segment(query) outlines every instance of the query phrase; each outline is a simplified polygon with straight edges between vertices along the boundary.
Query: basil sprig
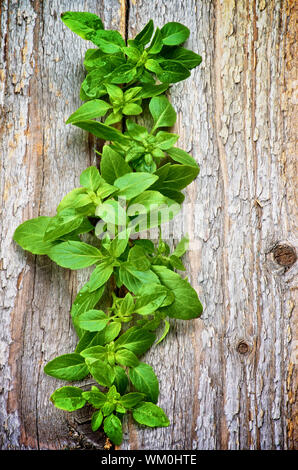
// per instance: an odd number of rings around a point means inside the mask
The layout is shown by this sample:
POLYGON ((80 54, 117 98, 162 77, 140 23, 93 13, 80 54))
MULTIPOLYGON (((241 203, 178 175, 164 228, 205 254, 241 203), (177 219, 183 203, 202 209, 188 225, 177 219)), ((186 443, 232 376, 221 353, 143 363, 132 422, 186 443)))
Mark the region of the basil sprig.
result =
POLYGON ((155 29, 151 19, 135 38, 125 41, 118 31, 105 30, 101 19, 92 13, 78 12, 64 12, 61 20, 75 33, 94 46, 86 51, 84 62, 87 73, 81 87, 80 96, 84 102, 65 122, 84 130, 105 141, 98 167, 90 166, 81 173, 79 185, 63 197, 54 216, 41 216, 24 222, 15 230, 14 239, 23 249, 37 255, 46 255, 59 266, 73 270, 92 268, 89 279, 76 295, 70 313, 79 340, 75 351, 54 358, 45 365, 44 372, 50 376, 71 383, 56 390, 50 398, 56 407, 71 412, 89 404, 93 409, 91 428, 96 432, 101 426, 113 444, 120 445, 122 441, 122 417, 129 412, 137 423, 151 427, 170 425, 165 413, 157 404, 159 396, 159 381, 152 367, 143 360, 148 349, 162 341, 170 331, 171 319, 190 320, 201 316, 202 306, 196 292, 182 273, 185 269, 182 259, 188 248, 188 240, 185 236, 172 251, 161 235, 161 224, 170 220, 177 214, 184 199, 183 190, 198 176, 199 168, 194 158, 176 145, 179 136, 169 130, 176 122, 176 112, 165 93, 172 84, 188 78, 192 69, 200 64, 202 57, 182 46, 191 33, 187 27, 175 21, 155 29), (153 227, 158 227, 160 231, 159 244, 132 236, 153 227), (90 375, 97 384, 87 391, 71 384, 82 379, 90 375), (152 118, 149 128, 137 123, 133 117, 141 114, 146 110, 152 118), (106 308, 101 300, 110 292, 111 304, 106 308), (123 125, 123 133, 112 125, 121 121, 123 125), (163 218, 158 217, 161 206, 166 209, 163 218), (162 333, 156 334, 159 327, 163 328, 162 333))

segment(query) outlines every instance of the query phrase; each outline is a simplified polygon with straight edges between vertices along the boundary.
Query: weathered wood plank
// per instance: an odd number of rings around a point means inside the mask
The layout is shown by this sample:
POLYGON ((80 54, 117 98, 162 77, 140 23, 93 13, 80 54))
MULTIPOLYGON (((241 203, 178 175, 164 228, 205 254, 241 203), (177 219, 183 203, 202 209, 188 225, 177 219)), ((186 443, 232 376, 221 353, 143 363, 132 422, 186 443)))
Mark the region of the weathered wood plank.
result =
POLYGON ((0 93, 1 101, 1 250, 0 429, 0 448, 57 448, 93 445, 102 448, 102 435, 89 436, 82 416, 76 415, 76 424, 50 404, 48 395, 62 383, 43 375, 43 365, 57 355, 72 351, 77 341, 69 317, 69 309, 79 286, 87 276, 86 272, 75 274, 59 268, 47 259, 25 254, 12 243, 13 231, 23 220, 40 215, 52 215, 62 196, 77 185, 80 172, 95 161, 94 140, 78 129, 65 126, 64 121, 79 104, 79 88, 84 74, 81 60, 88 45, 65 28, 59 18, 61 12, 67 10, 91 11, 101 16, 107 28, 120 29, 124 36, 127 22, 129 37, 139 31, 151 17, 158 27, 169 21, 180 21, 191 29, 188 46, 202 55, 204 61, 188 80, 172 87, 170 98, 178 114, 175 130, 180 136, 179 146, 192 153, 202 167, 199 177, 187 190, 183 213, 171 226, 172 239, 181 238, 181 227, 193 237, 192 250, 187 256, 187 274, 200 296, 205 309, 202 319, 190 322, 174 321, 168 338, 146 355, 146 360, 153 366, 160 380, 160 404, 170 417, 171 427, 163 429, 141 429, 129 422, 122 449, 289 449, 295 447, 294 423, 296 346, 295 317, 295 296, 297 264, 288 267, 274 249, 279 244, 295 247, 297 229, 295 125, 297 117, 294 2, 288 0, 200 1, 114 1, 96 2, 92 0, 16 1, 3 0, 1 4, 0 93))

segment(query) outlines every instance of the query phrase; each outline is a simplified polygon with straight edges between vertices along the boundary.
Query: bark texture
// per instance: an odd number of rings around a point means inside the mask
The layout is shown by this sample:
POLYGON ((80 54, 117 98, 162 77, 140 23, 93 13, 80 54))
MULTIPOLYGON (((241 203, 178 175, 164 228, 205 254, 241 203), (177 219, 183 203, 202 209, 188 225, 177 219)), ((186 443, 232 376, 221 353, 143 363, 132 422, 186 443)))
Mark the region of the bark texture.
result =
POLYGON ((49 402, 49 396, 62 383, 43 374, 43 366, 55 356, 73 351, 77 340, 69 316, 72 300, 87 276, 86 272, 73 273, 58 267, 47 258, 25 253, 12 242, 13 231, 24 220, 41 215, 54 215, 56 206, 65 194, 79 184, 79 174, 86 166, 96 163, 96 141, 81 130, 64 124, 65 120, 80 105, 79 90, 84 74, 82 59, 89 44, 69 31, 60 20, 60 13, 67 10, 88 11, 99 14, 107 28, 119 29, 124 36, 133 36, 152 18, 159 28, 167 21, 178 21, 188 26, 191 32, 187 46, 202 55, 203 61, 187 80, 172 87, 169 97, 178 114, 174 131, 181 135, 177 145, 193 154, 201 168, 200 176, 187 188, 183 215, 171 224, 171 237, 174 244, 182 226, 194 238, 186 258, 187 273, 204 306, 203 317, 191 322, 172 321, 172 329, 166 340, 148 353, 145 360, 153 366, 160 382, 160 405, 170 417, 170 428, 143 429, 129 421, 125 423, 124 449, 297 449, 297 426, 295 434, 295 397, 297 377, 297 266, 295 255, 297 230, 296 159, 295 139, 297 128, 297 41, 295 34, 295 2, 288 0, 204 0, 200 1, 96 0, 1 0, 0 94, 1 114, 1 241, 0 394, 0 449, 55 449, 79 447, 103 448, 105 439, 102 434, 89 432, 88 413, 68 414, 58 410, 49 402))

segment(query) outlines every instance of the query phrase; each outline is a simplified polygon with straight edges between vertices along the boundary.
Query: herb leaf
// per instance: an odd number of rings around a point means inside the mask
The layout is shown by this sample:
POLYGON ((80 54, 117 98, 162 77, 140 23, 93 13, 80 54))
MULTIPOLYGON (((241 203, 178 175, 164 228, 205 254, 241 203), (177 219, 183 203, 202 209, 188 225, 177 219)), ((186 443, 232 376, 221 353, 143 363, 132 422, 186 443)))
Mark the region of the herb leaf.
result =
POLYGON ((116 445, 120 445, 122 441, 123 436, 122 429, 122 425, 120 420, 116 415, 112 414, 111 414, 105 418, 104 423, 104 431, 111 441, 116 445))
POLYGON ((85 405, 86 401, 82 395, 82 391, 80 388, 71 386, 65 386, 58 389, 52 394, 50 398, 56 407, 69 412, 74 411, 81 408, 85 405))
POLYGON ((77 319, 77 323, 79 327, 85 330, 90 331, 100 331, 104 329, 107 324, 109 320, 109 319, 103 311, 99 310, 89 310, 86 312, 81 313, 77 319))
POLYGON ((115 342, 115 349, 116 351, 123 348, 127 349, 132 352, 138 356, 143 354, 151 347, 155 340, 155 334, 143 329, 136 327, 132 327, 121 335, 115 342))
POLYGON ((50 217, 41 216, 36 218, 26 221, 17 227, 14 233, 13 239, 25 250, 29 251, 34 254, 40 254, 38 255, 48 254, 54 244, 49 241, 44 241, 44 238, 47 227, 52 218, 50 217))
POLYGON ((154 29, 154 24, 152 19, 150 19, 148 23, 146 25, 141 31, 141 32, 136 35, 135 40, 136 41, 141 44, 144 45, 146 45, 150 40, 152 36, 154 29))
POLYGON ((154 403, 157 403, 159 392, 159 385, 158 380, 151 366, 145 363, 140 362, 138 366, 129 369, 129 377, 133 385, 137 391, 145 394, 146 398, 154 403))
POLYGON ((102 156, 100 164, 100 168, 102 176, 109 184, 113 184, 116 179, 132 171, 130 167, 121 156, 120 154, 107 145, 106 144, 103 148, 102 156))
POLYGON ((125 197, 128 201, 129 200, 137 196, 148 188, 156 182, 158 178, 156 175, 152 175, 148 173, 136 172, 138 173, 129 173, 118 178, 114 182, 114 186, 120 189, 117 194, 119 198, 119 196, 125 197))
POLYGON ((60 266, 74 270, 81 269, 92 265, 102 259, 102 255, 100 251, 95 247, 91 245, 87 244, 83 242, 73 241, 66 241, 68 242, 63 242, 51 248, 51 249, 48 255, 50 258, 60 266))
POLYGON ((61 14, 61 18, 65 25, 78 35, 84 39, 89 39, 90 33, 94 33, 95 31, 104 29, 102 21, 98 16, 92 13, 86 12, 72 12, 68 11, 61 14))
POLYGON ((202 306, 196 291, 192 287, 186 280, 181 278, 180 275, 170 270, 164 266, 153 265, 152 268, 159 278, 161 283, 173 292, 175 299, 172 304, 161 309, 163 311, 170 317, 180 319, 187 320, 199 317, 202 312, 202 306))
POLYGON ((100 117, 104 116, 111 107, 110 104, 102 100, 95 99, 89 101, 85 103, 80 107, 67 119, 66 124, 73 123, 77 121, 82 121, 100 117))
POLYGON ((177 22, 170 22, 166 24, 161 28, 162 41, 163 39, 163 44, 171 46, 179 45, 188 39, 190 33, 189 29, 185 26, 177 22))
POLYGON ((153 403, 149 402, 142 402, 136 406, 133 410, 133 418, 140 424, 152 427, 166 427, 170 424, 169 420, 162 409, 153 403))
POLYGON ((176 121, 176 113, 174 109, 171 104, 165 96, 156 96, 158 97, 153 97, 150 101, 149 105, 149 109, 152 115, 154 122, 154 129, 161 127, 170 127, 174 125, 176 121))

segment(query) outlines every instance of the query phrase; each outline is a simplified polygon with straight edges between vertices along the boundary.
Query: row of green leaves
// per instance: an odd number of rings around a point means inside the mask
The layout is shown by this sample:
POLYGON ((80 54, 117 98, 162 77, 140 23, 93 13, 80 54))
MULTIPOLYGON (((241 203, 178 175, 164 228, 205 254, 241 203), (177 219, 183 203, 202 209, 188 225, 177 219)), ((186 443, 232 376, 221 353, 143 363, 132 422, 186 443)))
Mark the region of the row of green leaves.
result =
POLYGON ((170 318, 188 320, 201 316, 202 306, 195 290, 177 271, 186 270, 181 260, 187 249, 188 239, 183 238, 172 253, 161 237, 157 246, 151 240, 135 239, 133 235, 171 220, 179 211, 184 198, 182 190, 198 176, 199 168, 193 157, 175 145, 179 136, 169 131, 176 121, 176 113, 165 94, 171 84, 189 78, 190 70, 201 63, 201 56, 181 46, 189 37, 189 29, 174 21, 154 30, 152 19, 137 36, 126 43, 118 31, 104 29, 101 19, 92 13, 68 12, 62 14, 62 21, 74 32, 98 47, 87 50, 84 62, 87 73, 81 87, 80 96, 85 103, 70 116, 66 122, 84 130, 109 143, 103 145, 99 168, 90 165, 80 176, 80 186, 67 194, 59 204, 55 217, 42 216, 26 221, 15 230, 14 239, 23 249, 37 255, 46 255, 59 266, 73 270, 95 266, 88 281, 79 291, 73 303, 70 314, 79 339, 75 351, 56 357, 45 366, 45 374, 69 382, 79 381, 90 375, 98 385, 85 392, 78 386, 67 385, 58 389, 50 397, 56 407, 70 412, 82 408, 87 403, 94 408, 91 425, 93 432, 101 427, 115 445, 122 443, 122 417, 129 411, 137 423, 152 427, 170 425, 164 411, 157 405, 159 394, 159 382, 152 367, 141 359, 149 348, 163 340, 170 330, 170 318), (136 122, 132 117, 147 111, 152 120, 150 130, 136 122), (106 293, 110 294, 110 307, 100 308, 106 293), (112 125, 119 122, 124 126, 123 133, 112 125), (166 209, 160 217, 161 206, 166 209), (159 327, 164 328, 158 338, 159 327))

